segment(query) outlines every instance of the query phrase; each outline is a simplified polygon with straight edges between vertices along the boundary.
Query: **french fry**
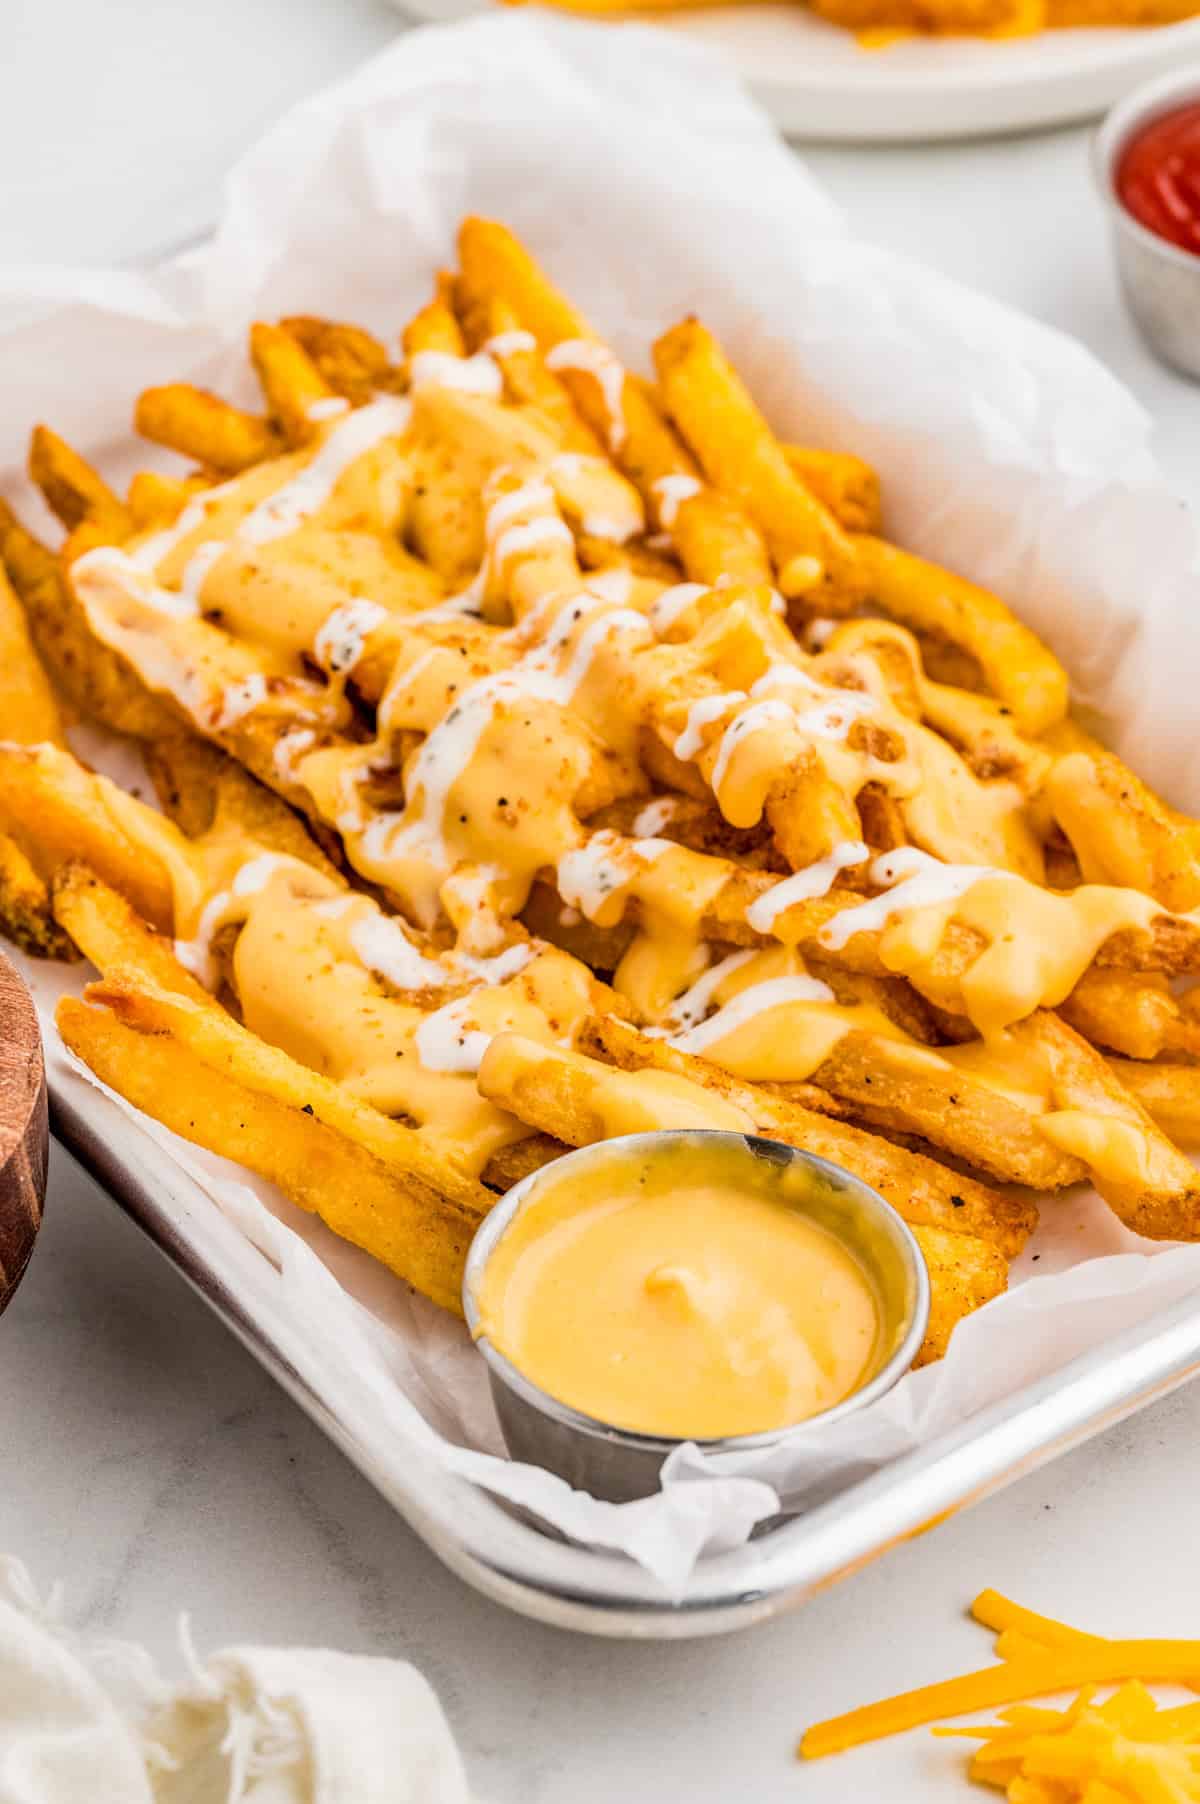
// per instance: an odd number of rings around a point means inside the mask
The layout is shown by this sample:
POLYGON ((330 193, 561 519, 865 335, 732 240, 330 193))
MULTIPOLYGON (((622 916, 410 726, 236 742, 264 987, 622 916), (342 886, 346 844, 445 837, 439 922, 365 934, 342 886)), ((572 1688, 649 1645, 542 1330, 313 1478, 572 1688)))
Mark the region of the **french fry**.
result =
POLYGON ((385 346, 369 332, 357 326, 306 315, 285 317, 280 323, 301 345, 331 388, 354 406, 367 404, 378 391, 391 388, 395 374, 385 346))
POLYGON ((155 471, 139 471, 130 481, 126 502, 136 531, 172 525, 187 504, 210 486, 208 479, 202 476, 180 477, 165 476, 155 471))
POLYGON ((698 459, 713 486, 733 497, 764 533, 778 573, 778 585, 786 595, 799 594, 819 612, 849 612, 864 593, 854 546, 833 517, 797 476, 751 396, 710 333, 693 318, 671 329, 654 344, 655 362, 667 411, 698 459), (816 584, 810 576, 797 587, 788 574, 804 559, 821 566, 816 584))
POLYGON ((131 902, 145 921, 167 932, 173 923, 173 894, 167 872, 147 846, 131 837, 123 823, 128 817, 128 799, 104 778, 86 771, 66 752, 47 744, 29 748, 0 744, 0 819, 43 881, 50 881, 61 867, 80 860, 131 902))
POLYGON ((283 447, 279 434, 270 421, 243 410, 189 383, 174 383, 144 390, 137 401, 134 419, 135 430, 144 437, 177 452, 223 476, 232 476, 279 453, 283 447))
POLYGON ((0 831, 0 931, 23 951, 35 957, 66 959, 76 956, 71 940, 53 918, 48 887, 18 844, 0 831))
POLYGON ((1173 911, 1184 913, 1200 905, 1200 823, 1176 815, 1116 756, 1097 747, 1093 752, 1077 751, 1057 760, 1046 782, 1046 799, 1054 817, 1072 845, 1085 882, 1106 883, 1141 889, 1173 911))
POLYGON ((25 614, 1 563, 0 565, 0 730, 5 740, 28 744, 46 742, 61 744, 63 740, 63 725, 57 701, 34 647, 25 614))
POLYGON ((208 1064, 170 1032, 138 1031, 108 1008, 67 996, 59 1005, 56 1019, 65 1044, 110 1088, 187 1140, 246 1166, 275 1184, 298 1206, 321 1217, 336 1233, 364 1248, 442 1308, 461 1313, 461 1284, 466 1254, 479 1218, 410 1172, 389 1168, 376 1155, 306 1109, 305 1081, 315 1077, 299 1068, 297 1102, 286 1102, 208 1064))
POLYGON ((575 408, 563 383, 546 367, 540 349, 517 342, 524 331, 512 306, 496 295, 477 310, 470 333, 473 349, 487 347, 502 371, 507 397, 518 405, 532 406, 553 425, 565 449, 593 456, 603 455, 603 444, 575 408))
POLYGON ((190 839, 215 829, 232 843, 242 839, 262 849, 293 857, 330 876, 337 876, 337 868, 314 839, 305 821, 274 792, 255 779, 246 769, 215 746, 196 735, 183 733, 156 741, 146 752, 146 764, 164 810, 190 839))
POLYGON ((567 1146, 550 1135, 534 1133, 501 1149, 487 1162, 481 1180, 489 1190, 503 1193, 568 1150, 567 1146))
POLYGON ((0 559, 24 612, 32 642, 59 695, 76 712, 136 738, 150 738, 165 729, 171 718, 170 711, 144 688, 122 659, 94 638, 53 554, 22 526, 0 498, 0 559))
POLYGON ((1200 1065, 1163 1062, 1143 1062, 1133 1059, 1110 1057, 1106 1063, 1122 1086, 1172 1140, 1191 1146, 1200 1145, 1200 1065))
POLYGON ((1165 974, 1155 972, 1141 973, 1095 968, 1088 971, 1059 1011, 1065 1021, 1089 1041, 1135 1060, 1156 1058, 1162 1053, 1193 1056, 1200 1053, 1200 1020, 1184 1009, 1171 991, 1165 974))
POLYGON ((1083 1160, 1099 1192, 1122 1221, 1135 1232, 1151 1239, 1194 1239, 1200 1236, 1200 1178, 1191 1163, 1170 1141, 1097 1051, 1053 1013, 1042 1010, 1010 1030, 1014 1041, 1044 1059, 1049 1076, 1052 1111, 1042 1119, 1042 1131, 1063 1150, 1083 1160))
POLYGON ((309 443, 318 430, 320 413, 326 405, 339 399, 301 343, 283 327, 257 321, 250 330, 250 354, 271 415, 289 446, 301 447, 309 443))
POLYGON ((999 1249, 984 1240, 915 1223, 910 1225, 928 1269, 931 1295, 929 1321, 925 1340, 914 1363, 920 1367, 944 1356, 957 1323, 1007 1289, 1007 1265, 999 1249))
POLYGON ((29 458, 29 474, 62 524, 70 531, 86 520, 111 535, 111 542, 118 542, 127 536, 133 525, 127 509, 95 469, 77 452, 46 426, 40 424, 32 434, 29 458))
POLYGON ((1083 1163, 1049 1142, 1039 1128, 1039 1116, 973 1075, 915 1055, 907 1045, 863 1032, 847 1033, 813 1075, 813 1081, 847 1102, 864 1122, 886 1130, 918 1135, 992 1178, 1045 1191, 1064 1188, 1085 1178, 1083 1163))
POLYGON ((618 1135, 663 1129, 708 1128, 750 1131, 755 1125, 751 1116, 736 1104, 676 1073, 644 1069, 630 1074, 561 1048, 548 1047, 511 1032, 493 1037, 484 1056, 477 1078, 479 1092, 536 1128, 578 1147, 618 1135))
POLYGON ((892 1144, 861 1128, 828 1118, 796 1099, 808 1093, 820 1103, 820 1092, 793 1085, 787 1097, 768 1086, 742 1084, 706 1061, 681 1052, 662 1040, 646 1036, 613 1015, 590 1018, 578 1040, 579 1051, 633 1071, 649 1067, 683 1076, 727 1099, 753 1116, 759 1131, 847 1167, 868 1182, 909 1222, 979 1236, 1010 1257, 1015 1256, 1037 1223, 1037 1209, 1030 1201, 1001 1194, 975 1179, 964 1177, 926 1156, 892 1144))
POLYGON ((53 916, 71 943, 104 975, 119 968, 135 969, 161 990, 173 991, 207 1005, 212 999, 200 983, 176 958, 172 941, 149 926, 122 894, 80 862, 61 865, 52 882, 53 916))
POLYGON ((459 229, 457 245, 460 264, 459 297, 465 311, 486 307, 495 297, 507 302, 520 325, 534 334, 543 352, 563 340, 592 336, 587 322, 556 289, 514 234, 497 222, 475 216, 465 218, 459 229))
POLYGON ((854 455, 785 444, 781 447, 793 473, 817 500, 821 502, 846 531, 880 533, 882 521, 879 475, 870 464, 854 455))
POLYGON ((454 278, 443 271, 437 277, 434 297, 406 324, 402 334, 403 349, 409 358, 423 351, 434 351, 457 357, 465 356, 466 346, 461 327, 454 311, 453 300, 454 278))
POLYGON ((415 1131, 357 1100, 347 1088, 313 1071, 239 1025, 211 996, 184 995, 177 988, 161 988, 141 969, 117 966, 87 992, 88 999, 111 1009, 120 1020, 144 1033, 170 1036, 207 1066, 257 1094, 304 1111, 371 1153, 390 1170, 419 1179, 477 1217, 488 1211, 492 1198, 478 1182, 466 1176, 415 1131))
POLYGON ((959 648, 974 661, 988 690, 1008 710, 1019 729, 1037 736, 1065 716, 1068 702, 1068 677, 1048 648, 992 593, 871 535, 863 535, 855 542, 870 597, 890 616, 913 631, 959 648))

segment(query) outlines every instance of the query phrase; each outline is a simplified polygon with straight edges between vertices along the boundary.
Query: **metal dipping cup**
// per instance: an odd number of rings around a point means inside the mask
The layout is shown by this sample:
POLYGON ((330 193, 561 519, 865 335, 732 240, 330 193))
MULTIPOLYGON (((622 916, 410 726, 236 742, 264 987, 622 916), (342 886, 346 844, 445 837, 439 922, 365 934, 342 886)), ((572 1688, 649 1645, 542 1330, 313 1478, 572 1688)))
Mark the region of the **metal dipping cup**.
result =
POLYGON ((1140 332, 1150 349, 1170 367, 1195 379, 1200 379, 1200 256, 1173 244, 1144 226, 1128 212, 1117 193, 1116 179, 1122 151, 1135 134, 1165 114, 1200 99, 1200 63, 1138 87, 1111 110, 1099 128, 1092 144, 1095 179, 1108 211, 1113 244, 1124 296, 1140 332))
POLYGON ((696 1441, 701 1448, 716 1452, 786 1447, 813 1431, 869 1405, 890 1390, 911 1366, 926 1334, 930 1302, 928 1274, 916 1241, 899 1215, 867 1184, 834 1163, 773 1140, 725 1131, 670 1130, 619 1137, 576 1150, 520 1181, 497 1202, 476 1233, 466 1263, 463 1292, 465 1319, 488 1366, 491 1389, 507 1448, 515 1459, 544 1467, 593 1496, 615 1502, 631 1501, 657 1492, 663 1460, 686 1439, 627 1431, 588 1416, 550 1395, 522 1374, 479 1330, 481 1315, 478 1297, 489 1260, 516 1216, 545 1188, 557 1187, 607 1164, 616 1176, 634 1160, 666 1153, 680 1143, 710 1147, 726 1166, 721 1175, 736 1181, 736 1167, 744 1160, 748 1176, 761 1180, 761 1160, 779 1168, 803 1166, 812 1178, 802 1197, 780 1198, 834 1235, 855 1254, 874 1281, 884 1318, 877 1353, 861 1384, 840 1403, 793 1426, 755 1434, 696 1441))

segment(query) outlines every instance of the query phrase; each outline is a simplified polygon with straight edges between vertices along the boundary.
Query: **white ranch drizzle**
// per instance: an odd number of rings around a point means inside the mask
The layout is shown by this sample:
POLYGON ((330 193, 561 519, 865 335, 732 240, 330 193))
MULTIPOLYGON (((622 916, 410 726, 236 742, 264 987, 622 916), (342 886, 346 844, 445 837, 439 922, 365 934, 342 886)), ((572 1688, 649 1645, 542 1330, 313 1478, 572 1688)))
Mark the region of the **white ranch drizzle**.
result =
POLYGON ((706 1020, 672 1037, 671 1042, 678 1050, 700 1054, 763 1012, 789 1003, 832 1002, 836 999, 830 987, 819 980, 806 975, 788 975, 762 981, 741 992, 706 1020))
POLYGON ((990 867, 946 864, 913 847, 903 847, 876 857, 868 872, 869 880, 886 892, 839 913, 820 930, 818 941, 832 950, 841 950, 856 933, 881 931, 897 913, 942 905, 958 898, 982 879, 1002 874, 990 867))
POLYGON ((208 575, 228 548, 223 540, 205 541, 192 553, 179 579, 179 593, 198 607, 202 588, 208 575))
POLYGON ((438 962, 428 958, 412 942, 397 921, 378 913, 370 913, 353 924, 348 935, 351 947, 367 969, 381 976, 397 990, 416 991, 428 988, 444 988, 452 979, 451 974, 438 962))
POLYGON ((296 728, 283 735, 276 743, 273 752, 273 763, 277 774, 284 782, 294 779, 296 762, 315 744, 316 732, 308 728, 296 728))
POLYGON ((585 339, 562 340, 545 356, 546 367, 553 371, 574 370, 592 375, 598 383, 608 416, 608 438, 610 449, 615 452, 621 448, 627 435, 623 412, 624 368, 611 349, 595 340, 585 339))
POLYGON ((293 479, 258 505, 238 526, 237 537, 248 543, 262 544, 292 532, 327 500, 342 475, 351 465, 385 439, 401 436, 407 429, 411 415, 411 403, 400 397, 385 396, 351 413, 333 428, 309 463, 304 466, 293 479))
POLYGON ((413 353, 408 364, 410 386, 413 392, 432 387, 450 388, 497 398, 501 395, 503 387, 501 371, 486 350, 467 358, 436 350, 423 350, 413 353))
POLYGON ((317 423, 339 417, 349 411, 350 403, 344 396, 332 395, 315 399, 306 409, 305 416, 308 420, 317 423))
POLYGON ((756 702, 739 714, 721 736, 711 778, 711 788, 719 803, 721 790, 734 752, 740 743, 773 722, 789 725, 794 721, 794 711, 785 703, 776 699, 767 699, 756 702))
POLYGON ((655 798, 649 802, 638 812, 633 821, 633 831, 636 836, 656 836, 678 813, 680 805, 680 798, 668 795, 655 798))
POLYGON ((215 989, 218 975, 212 953, 212 942, 220 928, 237 919, 241 911, 236 904, 261 892, 279 869, 305 869, 299 861, 285 854, 263 853, 246 860, 237 870, 228 889, 219 892, 208 901, 201 913, 195 935, 189 940, 175 939, 174 946, 175 956, 206 988, 215 989))
POLYGON ((673 626, 677 619, 701 597, 710 591, 704 584, 690 582, 684 582, 664 589, 655 600, 650 611, 651 624, 656 635, 661 637, 673 626))
POLYGON ((491 556, 494 565, 498 572, 512 556, 525 552, 542 544, 560 543, 572 548, 574 543, 570 530, 560 517, 552 515, 509 526, 499 533, 493 542, 491 556))
POLYGON ((730 691, 717 695, 704 697, 690 705, 684 728, 674 741, 673 754, 683 762, 695 757, 704 743, 703 729, 728 714, 747 699, 743 691, 730 691))
POLYGON ((318 663, 333 676, 353 668, 361 658, 366 640, 370 633, 388 617, 387 609, 367 599, 352 599, 334 608, 321 625, 313 641, 313 650, 318 663))
MULTIPOLYGON (((473 759, 482 737, 502 705, 535 699, 567 707, 584 677, 599 645, 616 631, 633 631, 649 637, 649 627, 642 614, 615 605, 608 597, 583 590, 573 596, 555 598, 560 607, 548 634, 511 668, 491 674, 470 685, 424 739, 415 756, 406 783, 406 809, 382 813, 363 825, 359 809, 351 830, 362 832, 363 851, 377 864, 404 854, 423 858, 444 870, 450 862, 443 829, 450 788, 473 759), (564 670, 557 667, 557 657, 582 618, 603 607, 608 610, 581 633, 564 670)), ((501 522, 552 493, 538 479, 503 497, 490 510, 489 526, 498 511, 501 522)), ((504 540, 526 531, 522 525, 505 526, 495 549, 500 550, 504 540)), ((386 696, 378 717, 381 731, 388 728, 391 711, 386 696)), ((568 531, 556 515, 548 520, 530 522, 532 527, 553 526, 568 531)))
POLYGON ((421 1065, 427 1071, 475 1075, 494 1035, 468 1025, 473 998, 466 996, 449 1003, 424 1017, 415 1033, 415 1045, 421 1065))
POLYGON ((801 901, 822 897, 829 893, 839 872, 868 860, 872 856, 865 843, 848 841, 836 845, 828 856, 780 881, 757 898, 747 910, 746 921, 756 932, 769 933, 780 913, 801 901))
POLYGON ((608 898, 625 888, 636 874, 637 866, 652 863, 673 849, 673 842, 652 837, 626 840, 610 830, 599 830, 583 845, 565 854, 559 861, 556 873, 556 886, 561 899, 589 919, 594 919, 608 898))
POLYGON ((668 1025, 665 1029, 653 1030, 660 1034, 677 1034, 693 1028, 707 1016, 715 993, 724 979, 757 955, 753 947, 731 953, 714 964, 710 964, 688 989, 675 1000, 671 1007, 668 1025))
POLYGON ((180 619, 195 616, 198 610, 195 598, 163 588, 155 582, 149 568, 138 563, 132 557, 116 547, 98 547, 80 556, 72 565, 70 573, 72 587, 85 609, 92 603, 103 603, 114 587, 123 599, 133 600, 165 617, 180 619))
POLYGON ((217 731, 227 730, 260 705, 267 697, 267 678, 260 672, 254 672, 239 682, 227 686, 221 693, 219 703, 209 722, 210 730, 217 731))
POLYGON ((683 502, 700 493, 702 485, 697 479, 686 473, 674 473, 655 479, 650 487, 658 502, 658 514, 661 526, 669 532, 674 528, 679 508, 683 502))
POLYGON ((633 586, 633 574, 628 568, 617 566, 606 570, 590 574, 587 579, 588 592, 614 604, 623 605, 629 600, 633 586))
POLYGON ((537 341, 533 334, 521 329, 514 329, 494 335, 487 340, 480 349, 492 357, 501 358, 520 353, 534 352, 537 348, 537 341))
POLYGON ((132 562, 142 569, 155 569, 176 545, 204 522, 210 509, 210 504, 231 492, 234 485, 229 481, 206 490, 189 501, 173 523, 145 540, 129 554, 132 562))

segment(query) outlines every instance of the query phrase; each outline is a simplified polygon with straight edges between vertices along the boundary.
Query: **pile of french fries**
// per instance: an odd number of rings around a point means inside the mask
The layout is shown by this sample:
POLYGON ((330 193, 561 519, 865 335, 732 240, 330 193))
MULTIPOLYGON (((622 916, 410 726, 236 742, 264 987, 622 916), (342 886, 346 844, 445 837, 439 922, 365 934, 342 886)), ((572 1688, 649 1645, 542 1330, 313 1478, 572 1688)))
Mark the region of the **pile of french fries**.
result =
POLYGON ((362 329, 304 316, 253 326, 249 343, 265 406, 255 415, 182 383, 144 393, 136 428, 185 460, 180 474, 140 473, 123 496, 48 428, 34 431, 29 472, 65 531, 53 550, 4 509, 0 533, 0 925, 28 952, 90 960, 100 979, 58 1009, 63 1040, 106 1083, 180 1135, 259 1172, 444 1308, 457 1311, 466 1247, 497 1193, 568 1148, 636 1129, 701 1125, 757 1131, 834 1160, 875 1186, 912 1225, 930 1269, 934 1302, 924 1359, 941 1355, 957 1320, 999 1293, 1047 1195, 1089 1179, 1128 1226, 1156 1239, 1200 1237, 1200 1185, 1180 1144, 1200 1137, 1200 1009, 1177 981, 1200 969, 1200 825, 1169 808, 1071 716, 1065 671, 1001 600, 885 539, 878 474, 854 455, 780 442, 709 330, 690 317, 656 341, 653 381, 630 373, 504 226, 467 219, 458 258, 392 351, 362 329), (158 807, 86 766, 66 740, 81 720, 140 746, 158 807))

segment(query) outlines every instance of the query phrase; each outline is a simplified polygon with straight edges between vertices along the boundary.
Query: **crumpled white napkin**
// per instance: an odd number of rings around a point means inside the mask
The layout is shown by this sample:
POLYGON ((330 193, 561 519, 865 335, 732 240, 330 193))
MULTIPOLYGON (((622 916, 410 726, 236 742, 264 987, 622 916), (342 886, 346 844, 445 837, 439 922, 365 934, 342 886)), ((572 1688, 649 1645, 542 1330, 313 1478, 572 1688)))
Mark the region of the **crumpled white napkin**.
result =
POLYGON ((0 1557, 0 1804, 472 1804, 463 1765, 439 1702, 423 1675, 406 1662, 308 1649, 231 1648, 201 1664, 180 1627, 189 1676, 179 1684, 166 1681, 144 1649, 126 1643, 87 1641, 61 1624, 58 1590, 43 1604, 19 1561, 0 1557))

